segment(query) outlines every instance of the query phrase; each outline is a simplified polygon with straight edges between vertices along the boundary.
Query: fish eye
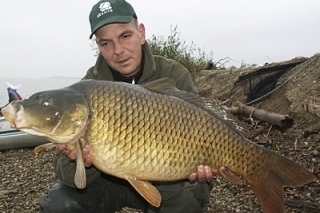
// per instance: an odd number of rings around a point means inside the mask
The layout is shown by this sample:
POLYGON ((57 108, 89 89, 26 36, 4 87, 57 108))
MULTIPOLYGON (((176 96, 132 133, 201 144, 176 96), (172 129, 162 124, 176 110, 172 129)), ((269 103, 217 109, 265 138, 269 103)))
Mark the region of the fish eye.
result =
POLYGON ((49 102, 45 101, 46 102, 43 102, 42 106, 45 107, 49 106, 49 102))
POLYGON ((37 95, 33 98, 36 100, 38 100, 40 98, 39 95, 37 95))

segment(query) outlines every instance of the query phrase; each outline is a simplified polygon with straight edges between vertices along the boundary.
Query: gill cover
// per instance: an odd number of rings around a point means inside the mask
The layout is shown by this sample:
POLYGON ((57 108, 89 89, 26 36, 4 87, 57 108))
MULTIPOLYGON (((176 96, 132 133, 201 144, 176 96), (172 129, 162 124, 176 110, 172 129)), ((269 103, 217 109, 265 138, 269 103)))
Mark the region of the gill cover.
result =
POLYGON ((20 102, 15 103, 17 109, 24 110, 20 114, 24 117, 25 123, 21 130, 31 134, 45 136, 54 142, 59 143, 69 143, 74 142, 81 137, 85 129, 88 119, 89 113, 89 109, 87 101, 82 93, 72 88, 67 87, 62 89, 44 91, 33 94, 31 97, 20 102))

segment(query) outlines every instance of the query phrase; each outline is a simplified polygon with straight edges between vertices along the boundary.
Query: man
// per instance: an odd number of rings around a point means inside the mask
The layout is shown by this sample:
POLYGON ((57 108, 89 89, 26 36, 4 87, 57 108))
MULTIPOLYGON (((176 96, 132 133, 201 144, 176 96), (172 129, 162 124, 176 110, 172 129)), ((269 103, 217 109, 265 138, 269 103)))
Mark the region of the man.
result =
MULTIPOLYGON (((152 207, 134 190, 128 182, 102 173, 92 166, 92 158, 90 154, 90 146, 86 145, 83 150, 87 179, 87 187, 81 190, 75 188, 74 180, 75 166, 75 150, 66 150, 64 145, 59 145, 56 149, 58 154, 54 160, 54 167, 58 178, 56 182, 46 195, 41 196, 39 200, 40 212, 61 213, 75 212, 80 213, 106 213, 118 211, 125 206, 140 209, 147 213, 158 212, 173 213, 184 213, 188 212, 199 213, 203 212, 208 201, 211 188, 210 183, 203 180, 212 178, 212 173, 209 167, 199 166, 198 173, 191 174, 189 180, 166 183, 154 183, 162 197, 162 202, 159 208, 152 207)), ((145 38, 145 29, 143 24, 139 24, 134 10, 131 5, 124 0, 103 0, 94 5, 90 13, 91 37, 95 35, 100 52, 95 66, 89 69, 83 79, 95 79, 117 81, 123 81, 128 83, 137 84, 154 80, 164 77, 170 77, 175 79, 178 89, 196 93, 190 74, 182 65, 172 60, 158 56, 153 56, 145 38)))

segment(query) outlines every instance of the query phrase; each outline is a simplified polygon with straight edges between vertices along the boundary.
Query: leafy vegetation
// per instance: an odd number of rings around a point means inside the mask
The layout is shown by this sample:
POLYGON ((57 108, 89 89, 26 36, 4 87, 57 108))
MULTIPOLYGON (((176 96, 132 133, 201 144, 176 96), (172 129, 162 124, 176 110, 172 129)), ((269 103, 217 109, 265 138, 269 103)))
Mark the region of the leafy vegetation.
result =
POLYGON ((152 35, 148 42, 152 50, 153 54, 162 56, 173 59, 177 61, 187 68, 190 72, 194 72, 200 70, 204 68, 208 61, 211 61, 212 53, 208 56, 205 51, 202 50, 198 47, 193 42, 189 45, 183 40, 182 40, 177 26, 171 27, 170 33, 167 37, 161 36, 152 35))

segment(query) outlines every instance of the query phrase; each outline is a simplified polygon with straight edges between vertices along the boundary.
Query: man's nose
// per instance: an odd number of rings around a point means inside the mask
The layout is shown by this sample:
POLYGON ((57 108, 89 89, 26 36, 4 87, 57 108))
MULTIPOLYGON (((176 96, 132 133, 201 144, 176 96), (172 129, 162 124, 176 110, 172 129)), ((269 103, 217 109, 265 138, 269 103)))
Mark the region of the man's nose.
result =
POLYGON ((119 42, 115 42, 113 48, 114 48, 114 52, 117 56, 118 55, 124 52, 124 48, 125 49, 123 45, 119 42))

